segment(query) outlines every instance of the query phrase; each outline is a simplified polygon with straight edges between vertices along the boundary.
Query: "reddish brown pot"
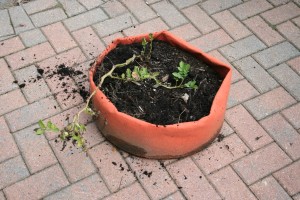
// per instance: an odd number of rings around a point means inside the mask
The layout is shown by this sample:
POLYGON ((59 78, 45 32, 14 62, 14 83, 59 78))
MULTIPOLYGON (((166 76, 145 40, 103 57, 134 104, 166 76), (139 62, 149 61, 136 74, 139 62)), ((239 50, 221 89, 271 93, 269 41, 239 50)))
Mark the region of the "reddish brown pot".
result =
MULTIPOLYGON (((209 116, 204 117, 197 121, 164 126, 158 126, 138 119, 118 111, 116 108, 99 89, 92 100, 95 108, 101 113, 97 120, 98 127, 104 136, 112 143, 121 149, 135 155, 148 158, 163 159, 176 158, 189 155, 202 149, 213 141, 217 136, 222 126, 229 92, 231 76, 232 72, 229 66, 198 49, 190 45, 190 44, 166 31, 154 33, 154 38, 158 40, 162 40, 187 51, 196 56, 208 64, 217 72, 221 75, 224 79, 213 101, 209 116)), ((98 58, 90 70, 89 74, 90 86, 90 90, 93 91, 97 88, 93 80, 93 76, 95 71, 95 67, 99 65, 105 56, 119 44, 129 44, 139 42, 145 37, 148 38, 148 34, 145 34, 136 36, 116 39, 107 48, 98 58)))

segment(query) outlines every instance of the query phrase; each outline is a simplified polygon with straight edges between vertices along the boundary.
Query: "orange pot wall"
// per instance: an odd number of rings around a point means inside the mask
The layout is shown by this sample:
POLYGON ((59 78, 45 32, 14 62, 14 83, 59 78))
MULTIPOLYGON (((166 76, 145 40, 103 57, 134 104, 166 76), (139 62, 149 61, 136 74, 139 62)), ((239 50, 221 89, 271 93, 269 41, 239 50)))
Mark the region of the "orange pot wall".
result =
MULTIPOLYGON (((217 136, 222 126, 229 92, 232 71, 229 66, 198 49, 192 46, 183 40, 166 31, 154 33, 154 39, 162 40, 187 51, 193 54, 214 68, 224 79, 219 90, 216 95, 211 108, 210 114, 197 121, 164 126, 158 126, 135 118, 118 111, 116 108, 99 89, 93 99, 93 105, 101 113, 97 120, 98 127, 106 138, 121 149, 138 156, 149 158, 164 159, 182 157, 198 151, 213 141, 217 136)), ((100 64, 106 55, 119 44, 129 44, 139 42, 145 37, 148 38, 148 34, 144 34, 136 36, 116 39, 107 48, 97 59, 95 63, 92 67, 89 74, 90 82, 90 90, 93 91, 97 88, 93 80, 93 75, 95 71, 95 67, 100 64)))

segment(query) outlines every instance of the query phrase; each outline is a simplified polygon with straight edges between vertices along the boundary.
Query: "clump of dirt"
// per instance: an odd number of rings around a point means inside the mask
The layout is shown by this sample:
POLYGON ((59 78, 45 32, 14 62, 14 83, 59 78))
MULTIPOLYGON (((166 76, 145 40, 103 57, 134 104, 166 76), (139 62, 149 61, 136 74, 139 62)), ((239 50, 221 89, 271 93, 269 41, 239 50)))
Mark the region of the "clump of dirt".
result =
MULTIPOLYGON (((185 81, 195 80, 199 88, 196 90, 186 88, 168 89, 161 87, 154 88, 155 82, 147 79, 138 85, 131 82, 127 82, 122 80, 107 78, 103 84, 101 89, 111 102, 116 106, 118 110, 132 116, 157 125, 164 125, 175 124, 181 122, 195 121, 209 114, 213 100, 223 80, 212 68, 191 54, 162 41, 155 40, 153 43, 153 49, 150 61, 146 62, 139 60, 127 66, 133 71, 134 66, 146 66, 150 72, 160 72, 158 78, 161 80, 166 77, 169 84, 174 85, 177 83, 171 74, 176 71, 180 61, 190 64, 190 72, 185 81), (183 96, 188 96, 188 100, 184 99, 183 96)), ((98 67, 94 76, 94 81, 97 85, 101 76, 110 70, 113 64, 123 63, 134 54, 140 54, 142 50, 142 45, 138 43, 127 45, 119 45, 107 55, 103 62, 103 67, 98 67)), ((115 70, 115 75, 120 77, 122 73, 126 73, 126 67, 115 70)))

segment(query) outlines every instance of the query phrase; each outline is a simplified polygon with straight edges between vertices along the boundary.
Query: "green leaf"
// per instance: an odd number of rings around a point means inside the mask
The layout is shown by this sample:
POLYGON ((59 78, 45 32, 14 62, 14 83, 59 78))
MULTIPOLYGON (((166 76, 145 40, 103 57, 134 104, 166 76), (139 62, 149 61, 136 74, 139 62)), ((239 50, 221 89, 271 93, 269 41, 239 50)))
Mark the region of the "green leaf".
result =
MULTIPOLYGON (((87 107, 84 111, 85 113, 92 116, 96 115, 96 113, 89 107, 87 107)), ((125 76, 125 75, 124 74, 124 76, 125 76)))
POLYGON ((42 120, 40 120, 39 119, 38 124, 41 129, 46 129, 46 126, 42 120))
POLYGON ((45 133, 45 130, 40 128, 38 129, 35 130, 35 131, 37 135, 41 135, 45 133))
POLYGON ((149 33, 149 39, 151 42, 154 38, 153 39, 153 34, 151 33, 149 33))
POLYGON ((172 75, 174 76, 175 80, 182 79, 184 79, 182 75, 181 74, 177 72, 173 72, 172 75))
POLYGON ((193 89, 197 89, 199 87, 196 85, 196 81, 194 80, 192 81, 190 81, 184 84, 185 87, 193 89))
POLYGON ((59 132, 59 129, 55 124, 51 123, 51 131, 55 132, 59 132))
POLYGON ((125 74, 123 72, 121 75, 122 80, 123 79, 125 79, 125 74))
POLYGON ((148 43, 146 39, 144 37, 142 40, 142 45, 145 49, 145 47, 148 43))
POLYGON ((127 79, 131 79, 132 78, 131 74, 133 73, 131 71, 128 67, 126 70, 126 77, 127 79))

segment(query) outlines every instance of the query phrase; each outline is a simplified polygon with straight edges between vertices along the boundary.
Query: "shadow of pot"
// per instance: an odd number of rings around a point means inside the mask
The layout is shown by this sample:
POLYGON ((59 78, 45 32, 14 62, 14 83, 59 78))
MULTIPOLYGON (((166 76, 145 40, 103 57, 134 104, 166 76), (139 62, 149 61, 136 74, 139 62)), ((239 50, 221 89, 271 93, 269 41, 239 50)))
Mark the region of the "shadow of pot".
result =
MULTIPOLYGON (((229 66, 198 49, 192 46, 185 41, 173 35, 167 31, 153 33, 155 39, 165 41, 194 55, 205 62, 217 72, 224 79, 213 101, 209 115, 202 118, 196 121, 163 126, 158 126, 138 119, 118 111, 117 109, 99 89, 98 90, 92 100, 94 108, 100 112, 100 116, 96 119, 98 127, 106 139, 121 149, 131 154, 142 157, 157 159, 167 159, 183 157, 194 153, 204 148, 212 142, 217 136, 223 124, 227 101, 230 87, 232 70, 229 66)), ((110 44, 104 52, 99 56, 89 72, 90 90, 92 93, 97 88, 93 80, 93 76, 96 68, 103 60, 105 56, 119 44, 129 44, 139 42, 144 38, 148 38, 148 34, 145 34, 136 36, 116 39, 110 44)))

